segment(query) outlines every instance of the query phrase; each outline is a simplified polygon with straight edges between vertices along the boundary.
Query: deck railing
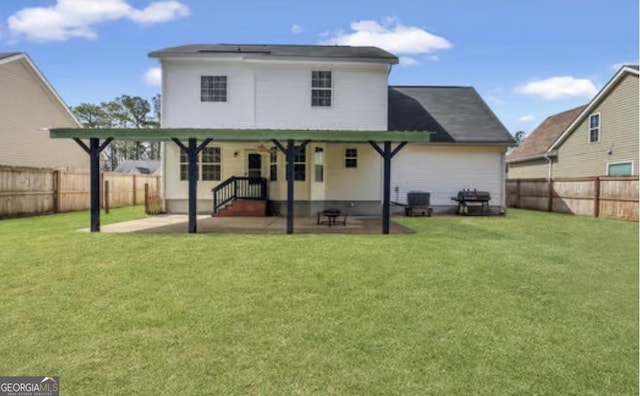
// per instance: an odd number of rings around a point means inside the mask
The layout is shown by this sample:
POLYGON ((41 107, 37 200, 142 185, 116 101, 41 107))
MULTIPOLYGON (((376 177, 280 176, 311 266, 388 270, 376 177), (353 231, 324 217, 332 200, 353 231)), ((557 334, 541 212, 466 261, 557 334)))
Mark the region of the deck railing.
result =
POLYGON ((267 182, 265 178, 243 177, 233 176, 212 189, 213 197, 213 214, 217 214, 220 210, 229 203, 238 199, 267 200, 267 182))

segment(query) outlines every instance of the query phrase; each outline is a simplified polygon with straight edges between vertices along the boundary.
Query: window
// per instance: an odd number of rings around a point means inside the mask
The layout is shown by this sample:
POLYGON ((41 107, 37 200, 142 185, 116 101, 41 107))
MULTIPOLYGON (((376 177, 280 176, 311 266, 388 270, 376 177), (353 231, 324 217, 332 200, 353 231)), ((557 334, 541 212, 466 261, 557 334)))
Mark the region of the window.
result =
MULTIPOLYGON (((188 158, 187 154, 180 150, 180 180, 188 180, 188 158)), ((200 178, 199 177, 198 173, 199 164, 197 164, 196 171, 196 179, 200 178)))
POLYGON ((324 176, 324 147, 315 147, 314 160, 314 178, 315 182, 323 182, 324 176))
POLYGON ((345 168, 357 168, 358 156, 358 152, 356 148, 347 148, 345 151, 345 168))
MULTIPOLYGON (((205 147, 197 158, 197 168, 196 178, 199 179, 202 174, 202 180, 207 181, 217 181, 221 180, 221 151, 219 147, 205 147)), ((180 180, 188 180, 188 158, 186 154, 181 151, 180 156, 180 180)))
POLYGON ((331 107, 332 103, 332 71, 312 71, 312 78, 311 103, 312 107, 331 107))
POLYGON ((633 175, 633 162, 621 162, 617 163, 611 163, 607 164, 607 176, 626 176, 633 175))
POLYGON ((221 153, 219 147, 207 147, 202 150, 201 154, 202 174, 202 180, 209 181, 217 181, 221 180, 221 153))
POLYGON ((596 113, 589 116, 589 143, 596 143, 600 141, 600 130, 601 120, 600 113, 596 113))
POLYGON ((278 148, 273 146, 270 150, 270 181, 277 181, 277 166, 278 152, 278 148))
POLYGON ((201 76, 201 102, 227 102, 227 76, 201 76))
MULTIPOLYGON (((298 151, 294 158, 293 170, 294 174, 294 181, 306 181, 306 156, 305 150, 299 150, 299 146, 296 147, 297 151, 298 151)), ((288 172, 287 174, 287 181, 288 179, 288 172)))

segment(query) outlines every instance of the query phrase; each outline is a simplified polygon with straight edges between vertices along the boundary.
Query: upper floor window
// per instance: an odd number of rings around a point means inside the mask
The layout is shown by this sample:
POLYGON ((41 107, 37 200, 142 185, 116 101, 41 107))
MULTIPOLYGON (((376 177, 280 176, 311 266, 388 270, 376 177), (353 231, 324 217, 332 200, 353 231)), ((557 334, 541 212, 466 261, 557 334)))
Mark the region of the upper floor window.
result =
POLYGON ((345 151, 345 168, 357 168, 358 156, 358 150, 355 148, 347 148, 345 151))
POLYGON ((312 71, 311 98, 311 105, 314 107, 332 107, 332 71, 312 71))
POLYGON ((600 113, 596 113, 589 116, 589 143, 595 143, 600 141, 601 118, 600 113))
POLYGON ((227 76, 201 76, 201 102, 227 102, 227 76))

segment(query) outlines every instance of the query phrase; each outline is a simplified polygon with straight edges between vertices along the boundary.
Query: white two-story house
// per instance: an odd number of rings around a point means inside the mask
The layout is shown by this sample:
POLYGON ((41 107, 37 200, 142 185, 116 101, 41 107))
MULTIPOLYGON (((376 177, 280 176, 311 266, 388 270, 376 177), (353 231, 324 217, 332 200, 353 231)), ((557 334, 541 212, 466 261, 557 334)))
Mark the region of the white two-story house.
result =
MULTIPOLYGON (((492 198, 491 204, 498 212, 504 208, 505 156, 506 148, 514 143, 510 135, 473 88, 425 86, 407 87, 388 87, 388 76, 398 59, 395 55, 375 47, 279 45, 188 45, 151 52, 149 56, 159 60, 162 70, 162 128, 194 128, 323 131, 418 131, 431 133, 431 143, 409 144, 393 159, 391 185, 393 201, 404 202, 408 191, 430 192, 432 205, 437 212, 454 210, 455 204, 450 197, 465 188, 490 191, 492 198)), ((328 143, 315 140, 294 158, 295 215, 307 215, 329 207, 341 209, 355 215, 379 214, 382 194, 382 159, 367 141, 359 143, 328 143)), ((213 141, 199 154, 197 204, 199 213, 211 213, 214 205, 212 190, 234 177, 266 178, 269 211, 275 214, 283 213, 287 196, 285 157, 269 139, 246 143, 213 141)), ((188 204, 187 159, 176 144, 167 141, 163 147, 162 180, 166 211, 174 213, 186 213, 188 204)))

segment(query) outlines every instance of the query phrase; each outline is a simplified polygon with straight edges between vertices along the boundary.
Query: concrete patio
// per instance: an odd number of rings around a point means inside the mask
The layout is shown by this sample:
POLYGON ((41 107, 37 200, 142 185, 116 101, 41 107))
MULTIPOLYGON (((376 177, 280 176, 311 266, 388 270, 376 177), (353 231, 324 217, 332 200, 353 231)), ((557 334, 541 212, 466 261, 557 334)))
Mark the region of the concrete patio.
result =
MULTIPOLYGON (((197 216, 197 227, 199 233, 205 233, 274 234, 286 234, 286 218, 282 217, 213 217, 206 215, 197 216)), ((314 234, 318 233, 329 234, 381 234, 382 221, 381 217, 349 217, 346 225, 318 225, 316 217, 305 217, 303 218, 295 218, 294 227, 296 233, 314 234)), ((101 226, 101 232, 112 233, 185 233, 187 229, 188 215, 159 215, 142 219, 101 226)), ((395 234, 413 233, 415 231, 391 221, 390 226, 390 233, 395 234)), ((79 231, 89 232, 89 227, 79 231)))

